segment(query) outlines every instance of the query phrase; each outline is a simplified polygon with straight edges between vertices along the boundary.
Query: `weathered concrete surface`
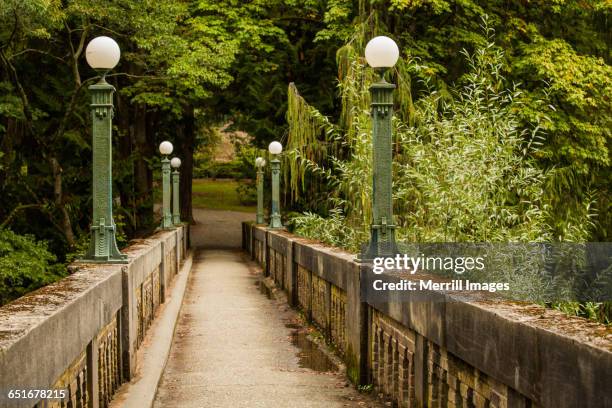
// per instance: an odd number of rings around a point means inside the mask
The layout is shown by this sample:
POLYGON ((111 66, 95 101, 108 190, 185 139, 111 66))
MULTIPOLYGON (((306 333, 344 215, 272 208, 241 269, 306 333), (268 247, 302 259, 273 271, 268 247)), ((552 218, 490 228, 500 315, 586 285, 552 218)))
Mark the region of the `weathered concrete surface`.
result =
POLYGON ((134 378, 119 389, 111 402, 110 408, 142 408, 151 406, 155 396, 154 392, 160 380, 169 354, 175 328, 192 264, 192 257, 190 254, 186 259, 172 286, 169 290, 167 302, 162 304, 154 321, 145 338, 137 359, 140 363, 134 378))
POLYGON ((67 391, 64 400, 54 399, 51 404, 80 406, 90 401, 93 408, 111 399, 118 385, 131 377, 132 369, 138 362, 136 355, 139 347, 138 336, 145 334, 161 300, 163 287, 172 281, 176 264, 183 253, 175 248, 183 246, 183 228, 166 231, 160 231, 147 238, 133 241, 122 252, 128 255, 129 263, 124 265, 75 263, 70 266, 72 273, 65 278, 28 294, 0 308, 0 407, 31 407, 38 403, 47 406, 36 393, 30 398, 9 399, 7 394, 8 390, 34 390, 63 389, 67 391), (164 248, 170 256, 163 256, 164 248))
POLYGON ((316 372, 299 366, 297 354, 299 350, 290 343, 291 330, 285 324, 294 324, 297 316, 284 302, 269 299, 259 291, 257 284, 259 272, 247 256, 236 250, 203 250, 196 256, 176 331, 170 356, 159 387, 154 406, 159 407, 332 407, 356 407, 375 406, 350 386, 344 375, 337 372, 316 372))
MULTIPOLYGON (((612 407, 612 333, 610 327, 539 306, 504 300, 492 294, 430 292, 426 294, 413 292, 381 291, 375 296, 367 296, 369 267, 363 264, 358 271, 351 256, 339 249, 259 226, 249 225, 251 232, 244 235, 252 240, 246 246, 260 265, 264 265, 279 285, 283 274, 297 274, 298 301, 304 312, 322 327, 329 325, 326 316, 332 316, 338 306, 345 311, 346 322, 336 320, 337 327, 345 327, 348 343, 345 359, 351 378, 358 378, 349 369, 357 366, 368 374, 367 383, 373 383, 389 404, 427 406, 484 406, 571 408, 578 407, 612 407), (330 308, 328 284, 346 291, 346 300, 336 298, 336 309, 330 308), (354 353, 364 365, 353 364, 349 350, 352 341, 354 353), (407 377, 405 371, 388 368, 407 366, 413 371, 407 377), (284 261, 285 270, 278 270, 284 261)), ((419 273, 412 275, 386 273, 375 278, 395 283, 401 279, 415 280, 435 277, 419 273)))
POLYGON ((224 249, 231 248, 240 248, 242 243, 242 228, 241 223, 244 221, 255 221, 255 214, 243 212, 212 210, 197 208, 193 208, 193 214, 196 224, 191 227, 191 245, 195 248, 203 247, 210 248, 224 249))

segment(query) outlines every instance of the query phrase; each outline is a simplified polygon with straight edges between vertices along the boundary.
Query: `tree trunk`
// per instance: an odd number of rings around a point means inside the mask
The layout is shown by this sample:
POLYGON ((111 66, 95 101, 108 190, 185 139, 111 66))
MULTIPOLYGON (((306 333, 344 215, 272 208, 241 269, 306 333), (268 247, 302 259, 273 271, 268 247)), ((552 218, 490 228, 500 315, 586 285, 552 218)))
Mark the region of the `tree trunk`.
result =
POLYGON ((184 106, 183 111, 182 125, 183 135, 181 139, 181 151, 182 157, 180 157, 182 161, 180 177, 181 213, 182 220, 190 223, 194 222, 192 210, 192 191, 193 169, 193 157, 195 145, 195 119, 193 106, 184 106))
POLYGON ((59 163, 55 157, 51 157, 49 160, 52 170, 54 187, 54 204, 59 211, 61 216, 61 229, 69 246, 71 249, 75 247, 75 237, 72 228, 70 217, 63 200, 62 181, 62 173, 63 171, 59 163))
POLYGON ((133 145, 136 153, 134 163, 134 180, 135 202, 137 221, 139 228, 147 227, 153 223, 153 179, 152 172, 145 158, 153 156, 151 147, 153 142, 154 116, 148 114, 144 105, 136 105, 133 110, 134 114, 133 127, 133 145))

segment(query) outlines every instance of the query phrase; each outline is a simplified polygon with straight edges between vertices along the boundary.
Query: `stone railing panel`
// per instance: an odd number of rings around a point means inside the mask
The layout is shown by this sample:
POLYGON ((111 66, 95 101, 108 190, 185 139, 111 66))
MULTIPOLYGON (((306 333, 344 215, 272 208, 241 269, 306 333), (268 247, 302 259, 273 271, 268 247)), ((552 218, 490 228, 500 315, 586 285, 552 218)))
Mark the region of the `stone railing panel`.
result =
POLYGON ((334 285, 330 283, 330 300, 331 304, 330 317, 330 336, 331 340, 337 348, 342 355, 346 349, 346 302, 347 304, 346 292, 334 285))
POLYGON ((98 366, 98 379, 99 407, 106 407, 109 405, 113 395, 121 383, 121 361, 119 331, 117 319, 116 317, 101 331, 96 340, 97 344, 98 366))
POLYGON ((290 304, 300 307, 307 318, 320 327, 330 342, 334 343, 347 362, 349 376, 356 381, 362 381, 361 377, 366 375, 362 350, 367 348, 367 339, 362 329, 366 324, 366 311, 365 304, 359 300, 360 280, 359 266, 353 262, 354 255, 299 238, 281 230, 270 230, 261 226, 246 224, 250 229, 252 256, 263 268, 266 274, 272 276, 279 286, 283 288, 287 293, 290 304))
MULTIPOLYGON (((88 374, 87 369, 87 353, 83 351, 76 359, 65 371, 51 388, 66 390, 68 394, 66 398, 68 404, 74 407, 88 407, 90 395, 88 374)), ((61 408, 63 403, 59 401, 49 403, 43 402, 36 403, 36 408, 41 408, 54 407, 61 408)))
MULTIPOLYGON (((538 408, 612 406, 612 389, 609 384, 612 373, 612 331, 602 325, 566 316, 559 312, 534 305, 511 303, 500 299, 456 298, 440 292, 429 292, 425 299, 422 294, 383 292, 374 299, 366 299, 368 266, 355 264, 354 255, 276 230, 251 225, 244 229, 250 232, 252 256, 263 266, 262 260, 273 259, 275 274, 280 251, 286 251, 280 262, 285 264, 284 276, 295 281, 295 302, 312 322, 319 326, 330 342, 336 344, 346 363, 349 377, 358 384, 373 383, 378 391, 391 405, 403 407, 424 406, 538 408)), ((408 277, 385 274, 379 276, 383 281, 394 282, 408 277)), ((407 278, 412 280, 436 278, 417 274, 407 278)))
POLYGON ((134 241, 124 252, 128 255, 129 263, 125 265, 101 264, 71 264, 72 275, 31 293, 0 308, 0 406, 21 407, 106 407, 120 384, 133 376, 136 367, 137 349, 154 316, 155 309, 163 302, 163 293, 176 271, 176 255, 184 253, 177 250, 177 244, 184 249, 187 227, 160 232, 147 239, 134 241), (66 390, 65 398, 44 401, 37 399, 7 399, 8 390, 55 389, 66 390), (173 271, 170 276, 163 273, 167 270, 173 271))
POLYGON ((415 395, 415 361, 414 356, 416 352, 416 333, 406 328, 379 312, 372 310, 371 342, 371 361, 372 381, 384 394, 386 399, 390 400, 400 407, 414 407, 418 401, 415 395))
MULTIPOLYGON (((90 368, 81 366, 82 358, 90 343, 105 326, 114 319, 122 304, 121 293, 122 281, 121 266, 114 265, 105 270, 93 266, 87 265, 66 278, 38 290, 0 308, 0 377, 0 390, 23 389, 47 389, 56 384, 69 385, 73 383, 83 383, 83 371, 90 368)), ((34 406, 29 400, 12 400, 10 404, 19 407, 34 406)), ((7 403, 4 395, 0 395, 0 406, 7 403)))
POLYGON ((266 239, 267 237, 266 230, 262 228, 257 228, 253 227, 252 231, 253 243, 253 255, 255 259, 259 264, 263 266, 264 270, 266 270, 267 252, 267 246, 266 239))
POLYGON ((307 317, 310 318, 312 297, 312 274, 309 270, 299 265, 297 267, 297 302, 299 306, 307 317))
POLYGON ((321 329, 324 334, 328 334, 329 328, 329 320, 331 312, 331 292, 330 283, 320 278, 316 274, 311 274, 311 317, 313 322, 321 329))

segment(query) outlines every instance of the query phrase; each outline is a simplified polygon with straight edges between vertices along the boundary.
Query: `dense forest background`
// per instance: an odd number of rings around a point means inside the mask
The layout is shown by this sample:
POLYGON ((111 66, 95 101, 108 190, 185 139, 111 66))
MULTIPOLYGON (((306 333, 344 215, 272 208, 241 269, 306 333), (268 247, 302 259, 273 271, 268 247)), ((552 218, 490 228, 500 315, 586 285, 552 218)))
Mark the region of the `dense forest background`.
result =
MULTIPOLYGON (((114 168, 115 212, 122 242, 153 229, 153 173, 157 165, 157 145, 163 140, 173 141, 176 155, 182 158, 182 214, 190 219, 193 151, 210 141, 216 127, 229 124, 254 136, 254 144, 262 148, 275 139, 287 140, 290 129, 285 116, 290 105, 308 101, 320 116, 307 137, 321 141, 355 128, 346 118, 367 101, 359 96, 367 90, 365 77, 345 64, 359 64, 359 54, 369 37, 386 33, 399 43, 402 59, 392 77, 398 84, 397 113, 406 126, 437 126, 435 120, 422 117, 422 105, 443 115, 445 106, 460 95, 455 86, 466 81, 475 68, 465 57, 490 46, 501 53, 487 53, 483 58, 495 55, 495 65, 481 60, 496 91, 520 84, 520 91, 498 102, 520 129, 530 129, 524 140, 535 134, 539 148, 529 152, 532 167, 545 174, 539 182, 548 209, 543 219, 551 240, 574 238, 606 242, 612 233, 610 148, 612 137, 611 3, 606 0, 463 1, 435 0, 344 1, 340 0, 239 1, 119 0, 102 2, 93 0, 0 0, 0 303, 66 274, 64 267, 87 242, 91 210, 91 138, 88 85, 96 80, 96 73, 87 66, 83 53, 87 42, 98 35, 112 36, 121 46, 122 59, 108 79, 118 90, 115 101, 114 168), (362 81, 347 88, 346 79, 362 81)), ((336 208, 288 190, 286 200, 297 211, 311 210, 332 217, 336 208)), ((335 189, 313 176, 303 183, 305 189, 335 189)), ((402 142, 413 140, 407 132, 402 142)))

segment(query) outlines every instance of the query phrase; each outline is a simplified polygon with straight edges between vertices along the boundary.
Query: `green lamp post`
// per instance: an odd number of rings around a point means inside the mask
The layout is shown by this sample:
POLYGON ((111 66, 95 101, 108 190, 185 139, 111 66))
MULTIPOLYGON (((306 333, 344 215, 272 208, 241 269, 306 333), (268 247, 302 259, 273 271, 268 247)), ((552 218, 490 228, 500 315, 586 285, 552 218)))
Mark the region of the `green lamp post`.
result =
POLYGON ((370 89, 371 99, 371 105, 373 152, 373 176, 372 209, 373 217, 371 227, 371 239, 365 254, 365 260, 383 256, 392 256, 397 253, 395 238, 395 226, 393 216, 392 183, 392 128, 393 94, 395 85, 386 82, 383 75, 387 69, 393 67, 399 58, 399 50, 395 42, 388 37, 380 36, 370 40, 366 46, 365 53, 367 63, 380 74, 379 80, 371 85, 370 89))
POLYGON ((272 186, 272 202, 270 220, 269 228, 275 229, 284 228, 281 221, 280 208, 279 190, 280 176, 280 161, 277 157, 282 151, 282 144, 274 140, 269 146, 269 152, 273 155, 271 160, 272 186))
POLYGON ((172 176, 172 193, 173 197, 172 210, 172 222, 175 226, 181 224, 180 216, 179 197, 179 181, 180 177, 179 168, 181 164, 181 160, 177 157, 171 158, 170 164, 173 169, 172 176))
POLYGON ((168 141, 163 141, 159 147, 159 151, 163 156, 161 161, 162 165, 162 215, 160 229, 169 229, 173 227, 170 203, 170 180, 171 176, 170 161, 167 156, 171 154, 173 150, 173 145, 168 141))
POLYGON ((256 184, 257 188, 257 203, 256 224, 264 224, 263 198, 263 191, 264 173, 263 169, 266 163, 265 159, 261 157, 257 157, 255 162, 257 170, 256 184))
POLYGON ((113 219, 112 170, 112 135, 113 95, 115 88, 106 82, 105 77, 106 73, 118 64, 120 57, 120 50, 118 44, 111 38, 103 36, 93 39, 87 46, 85 55, 89 65, 102 74, 99 82, 88 87, 92 95, 92 102, 91 107, 93 126, 92 136, 93 174, 93 214, 91 230, 91 237, 88 249, 81 261, 99 263, 128 263, 127 255, 120 252, 116 242, 116 226, 113 219))

